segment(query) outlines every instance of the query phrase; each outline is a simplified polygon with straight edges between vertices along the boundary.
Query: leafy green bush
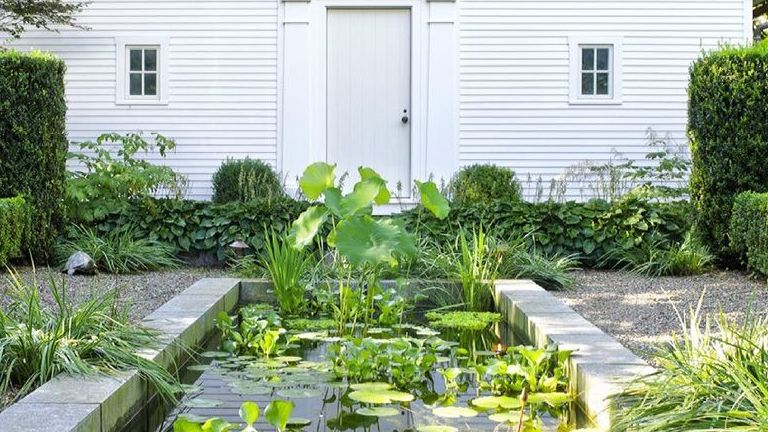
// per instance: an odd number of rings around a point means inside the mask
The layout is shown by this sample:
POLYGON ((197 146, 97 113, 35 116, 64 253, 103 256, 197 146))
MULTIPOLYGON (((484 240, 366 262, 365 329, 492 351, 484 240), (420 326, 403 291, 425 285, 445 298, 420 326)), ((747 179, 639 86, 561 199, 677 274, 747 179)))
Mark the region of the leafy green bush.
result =
POLYGON ((253 200, 280 198, 285 196, 280 179, 271 166, 260 160, 254 160, 247 158, 242 160, 227 159, 216 172, 213 177, 213 187, 214 191, 212 201, 216 203, 225 203, 238 201, 245 202, 253 200))
POLYGON ((11 274, 7 292, 11 300, 8 306, 0 309, 0 395, 10 388, 18 388, 17 397, 21 397, 60 373, 87 375, 136 369, 144 379, 151 383, 163 398, 175 402, 175 396, 181 389, 177 380, 160 365, 141 356, 137 350, 156 347, 158 343, 156 332, 132 324, 126 312, 117 307, 117 296, 114 290, 75 304, 67 295, 67 289, 62 283, 51 280, 51 292, 56 307, 45 306, 36 284, 23 281, 15 274, 11 274))
POLYGON ((751 192, 746 192, 738 195, 735 199, 731 221, 730 234, 731 244, 734 252, 739 253, 751 270, 759 272, 768 276, 768 193, 762 194, 751 192))
POLYGON ((27 236, 29 228, 29 214, 26 202, 23 197, 20 197, 0 199, 0 268, 3 268, 7 263, 9 259, 16 258, 22 255, 27 241, 27 236))
POLYGON ((448 245, 454 242, 461 227, 482 225, 490 234, 499 239, 513 239, 519 237, 521 233, 528 234, 525 238, 529 246, 544 256, 568 256, 579 257, 585 266, 596 265, 603 255, 619 246, 630 249, 639 247, 652 240, 654 233, 662 234, 672 241, 681 241, 690 226, 688 204, 681 202, 659 203, 630 196, 613 203, 597 200, 586 202, 546 203, 508 202, 496 201, 489 203, 470 205, 454 205, 449 216, 444 220, 438 220, 419 208, 404 213, 400 217, 409 229, 437 244, 448 245))
POLYGON ((693 230, 688 232, 682 242, 671 242, 665 237, 657 235, 639 247, 635 247, 627 249, 619 247, 607 253, 601 261, 607 266, 618 267, 641 275, 653 277, 666 276, 686 276, 700 274, 709 271, 715 258, 696 236, 693 230))
POLYGON ((487 164, 483 165, 475 164, 461 169, 453 178, 450 183, 450 192, 454 201, 464 204, 485 203, 495 200, 511 202, 521 202, 521 187, 512 170, 508 168, 487 164))
POLYGON ((86 170, 70 172, 66 187, 66 202, 70 216, 77 221, 89 222, 102 217, 128 200, 148 199, 157 194, 167 195, 178 199, 184 196, 187 178, 176 173, 169 167, 154 165, 148 161, 135 157, 138 152, 150 153, 157 147, 158 152, 162 157, 175 148, 175 142, 157 133, 153 134, 153 142, 149 142, 139 133, 131 133, 124 135, 113 133, 99 135, 95 142, 86 142, 78 144, 82 152, 74 152, 70 154, 70 160, 79 162, 86 170), (104 145, 119 145, 116 156, 104 145))
POLYGON ((502 254, 501 264, 499 268, 499 278, 510 279, 529 279, 547 289, 559 290, 571 288, 575 281, 573 276, 569 273, 579 267, 579 262, 572 256, 560 256, 548 257, 539 253, 534 249, 530 250, 522 239, 519 247, 506 248, 502 254))
POLYGON ((765 167, 765 157, 768 153, 768 106, 764 101, 768 90, 768 42, 752 47, 742 48, 726 48, 706 54, 693 65, 690 72, 691 80, 689 88, 689 128, 693 166, 691 178, 691 195, 695 210, 695 221, 704 242, 719 258, 728 262, 732 261, 733 255, 729 249, 728 234, 731 212, 735 196, 743 191, 768 192, 768 171, 765 167))
POLYGON ((80 250, 91 256, 99 270, 117 274, 126 274, 166 268, 174 268, 178 266, 179 262, 176 257, 176 249, 169 244, 148 238, 142 238, 136 235, 132 227, 99 235, 94 230, 80 226, 74 226, 68 236, 72 240, 65 240, 56 246, 56 255, 59 263, 64 264, 70 255, 80 250))
POLYGON ((0 197, 25 196, 30 206, 31 230, 28 247, 36 260, 45 261, 49 258, 55 240, 63 223, 64 213, 63 200, 66 166, 67 142, 65 128, 66 106, 64 92, 65 63, 52 55, 38 52, 26 53, 0 50, 0 197))

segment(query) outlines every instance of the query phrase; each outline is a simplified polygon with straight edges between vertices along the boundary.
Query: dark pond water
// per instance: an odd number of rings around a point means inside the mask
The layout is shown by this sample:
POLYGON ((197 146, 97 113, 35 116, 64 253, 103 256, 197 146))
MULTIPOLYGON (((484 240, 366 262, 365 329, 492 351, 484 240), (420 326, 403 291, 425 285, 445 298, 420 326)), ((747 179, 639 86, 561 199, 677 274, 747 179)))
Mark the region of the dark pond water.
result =
MULTIPOLYGON (((502 431, 513 430, 490 419, 489 412, 481 412, 474 418, 445 418, 434 415, 430 404, 442 398, 455 398, 455 406, 468 407, 470 399, 491 394, 477 391, 470 376, 459 380, 464 384, 459 392, 446 392, 443 378, 435 371, 425 386, 409 391, 417 397, 405 407, 399 407, 397 415, 386 417, 369 417, 354 413, 362 405, 345 397, 350 390, 347 384, 336 380, 329 368, 326 354, 331 342, 314 340, 304 340, 296 347, 269 361, 262 361, 253 357, 226 358, 216 353, 218 342, 212 339, 196 364, 188 368, 183 381, 191 384, 181 404, 170 411, 159 427, 148 429, 163 432, 171 431, 173 422, 179 415, 194 419, 219 417, 234 423, 240 422, 238 411, 242 401, 253 401, 258 403, 262 411, 272 399, 292 400, 296 405, 291 417, 303 418, 310 422, 303 431, 349 431, 414 432, 419 426, 434 425, 450 425, 462 431, 502 431)), ((441 332, 440 337, 448 341, 455 341, 475 356, 490 356, 501 345, 525 344, 513 334, 505 324, 499 324, 495 329, 481 332, 441 332)), ((543 416, 543 431, 565 431, 575 429, 577 416, 566 407, 543 416)), ((442 358, 436 368, 461 367, 466 364, 466 357, 442 358)), ((262 420, 255 427, 260 431, 275 430, 262 420)))

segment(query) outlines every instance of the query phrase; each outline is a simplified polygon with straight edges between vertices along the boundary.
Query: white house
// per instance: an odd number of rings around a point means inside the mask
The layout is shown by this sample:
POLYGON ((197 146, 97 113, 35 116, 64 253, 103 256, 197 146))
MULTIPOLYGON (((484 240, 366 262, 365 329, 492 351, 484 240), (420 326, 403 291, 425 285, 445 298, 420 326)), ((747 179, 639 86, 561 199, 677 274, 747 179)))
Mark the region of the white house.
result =
POLYGON ((191 178, 191 198, 208 198, 211 175, 226 157, 264 159, 285 174, 290 184, 305 165, 316 160, 337 161, 344 170, 367 164, 378 169, 389 181, 406 183, 431 175, 446 178, 461 165, 487 161, 514 168, 523 179, 529 174, 550 179, 581 159, 606 160, 614 149, 638 159, 646 154, 645 135, 649 127, 685 144, 688 66, 704 50, 723 42, 743 44, 751 39, 751 0, 152 0, 93 0, 78 20, 90 29, 26 33, 17 46, 52 51, 67 61, 68 134, 73 141, 92 139, 102 132, 156 131, 176 139, 179 147, 165 162, 191 178))

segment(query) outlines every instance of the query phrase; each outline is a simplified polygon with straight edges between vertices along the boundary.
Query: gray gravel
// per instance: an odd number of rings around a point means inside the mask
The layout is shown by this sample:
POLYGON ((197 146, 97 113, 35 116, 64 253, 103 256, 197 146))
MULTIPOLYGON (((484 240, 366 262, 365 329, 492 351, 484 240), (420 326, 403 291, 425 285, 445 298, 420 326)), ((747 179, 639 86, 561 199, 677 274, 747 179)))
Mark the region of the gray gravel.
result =
MULTIPOLYGON (((223 269, 219 269, 184 267, 179 269, 131 275, 116 275, 102 274, 94 276, 67 276, 53 269, 45 268, 38 268, 35 274, 31 267, 16 269, 22 280, 42 287, 42 297, 49 304, 53 302, 49 289, 52 279, 58 283, 64 281, 71 298, 77 300, 100 294, 114 289, 118 291, 121 305, 130 305, 129 312, 131 319, 138 320, 142 318, 201 278, 208 277, 224 277, 232 275, 223 269)), ((0 307, 5 307, 8 301, 7 292, 9 285, 7 272, 0 272, 0 307)))
POLYGON ((653 279, 616 271, 581 271, 576 273, 576 284, 572 291, 553 293, 598 327, 613 336, 638 355, 650 359, 653 353, 675 334, 680 334, 682 329, 678 313, 688 315, 689 311, 697 306, 700 298, 702 299, 702 311, 711 315, 723 311, 730 319, 740 319, 751 304, 752 313, 768 314, 768 284, 764 281, 755 280, 740 272, 721 272, 689 277, 665 277, 653 279))

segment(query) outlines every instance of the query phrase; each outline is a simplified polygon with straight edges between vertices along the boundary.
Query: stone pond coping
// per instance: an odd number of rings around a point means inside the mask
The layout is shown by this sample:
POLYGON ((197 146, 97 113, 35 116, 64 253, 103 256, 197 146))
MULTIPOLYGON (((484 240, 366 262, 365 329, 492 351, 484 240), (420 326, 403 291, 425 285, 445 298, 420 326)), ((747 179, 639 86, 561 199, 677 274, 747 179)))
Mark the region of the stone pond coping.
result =
MULTIPOLYGON (((48 382, 0 413, 0 432, 111 432, 123 426, 149 401, 155 396, 147 383, 134 371, 126 371, 113 376, 96 375, 91 377, 81 377, 61 375, 48 382)), ((172 370, 187 360, 189 349, 201 344, 213 328, 216 315, 222 311, 232 311, 239 302, 240 290, 240 279, 201 279, 143 319, 142 324, 160 331, 161 346, 141 351, 142 355, 159 363, 172 370)))
POLYGON ((614 412, 609 402, 609 396, 622 390, 627 382, 640 375, 656 371, 644 361, 541 287, 531 281, 521 280, 500 280, 495 283, 496 303, 509 322, 515 332, 525 337, 540 348, 554 342, 562 349, 574 351, 568 366, 571 383, 577 394, 577 403, 581 409, 599 429, 606 429, 611 423, 614 412))
MULTIPOLYGON (((622 388, 623 383, 637 375, 654 371, 646 363, 532 281, 496 281, 495 287, 497 304, 515 331, 541 346, 555 341, 563 349, 575 350, 569 365, 572 384, 578 395, 578 404, 598 427, 605 428, 611 421, 611 412, 606 397, 622 388)), ((146 404, 156 395, 134 370, 110 376, 76 377, 64 375, 55 378, 0 413, 0 431, 5 432, 112 432, 128 422, 146 404)), ((222 311, 232 312, 239 302, 269 301, 271 284, 267 280, 201 279, 143 319, 142 324, 160 331, 161 346, 143 351, 143 355, 173 370, 188 359, 189 349, 200 345, 213 329, 216 316, 222 311)))

